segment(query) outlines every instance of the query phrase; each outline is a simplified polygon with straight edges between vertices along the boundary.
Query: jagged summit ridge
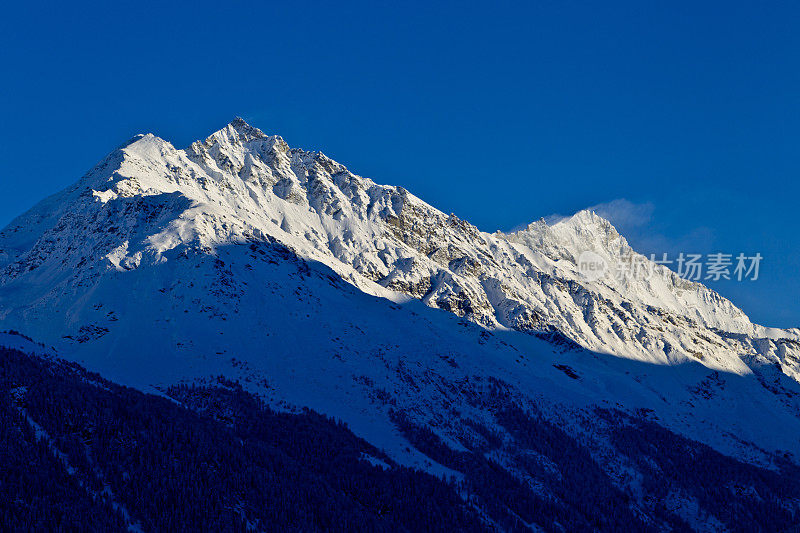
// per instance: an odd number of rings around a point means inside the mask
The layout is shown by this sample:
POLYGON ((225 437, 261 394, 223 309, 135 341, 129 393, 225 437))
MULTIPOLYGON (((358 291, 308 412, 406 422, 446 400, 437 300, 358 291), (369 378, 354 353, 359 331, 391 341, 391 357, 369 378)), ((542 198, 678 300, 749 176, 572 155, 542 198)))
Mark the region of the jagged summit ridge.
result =
MULTIPOLYGON (((730 302, 705 287, 668 274, 648 280, 617 282, 611 279, 588 281, 577 272, 577 256, 588 249, 611 261, 634 251, 612 225, 589 210, 550 224, 539 221, 518 232, 488 234, 453 215, 446 215, 399 187, 387 186, 357 175, 321 153, 292 148, 278 135, 268 135, 237 118, 224 128, 182 150, 151 134, 140 136, 106 158, 75 185, 38 205, 0 232, 0 285, 6 293, 25 294, 25 298, 0 300, 0 318, 29 327, 51 315, 50 306, 78 311, 87 289, 110 275, 124 281, 126 274, 141 268, 161 268, 190 253, 214 255, 217 248, 267 239, 282 243, 301 258, 321 262, 361 290, 391 299, 416 298, 431 307, 447 310, 491 329, 512 329, 539 334, 555 331, 592 350, 658 363, 698 360, 711 367, 747 374, 754 365, 779 364, 788 374, 797 376, 799 339, 795 332, 770 330, 755 325, 730 302)), ((55 340, 74 324, 67 322, 42 329, 55 340)))

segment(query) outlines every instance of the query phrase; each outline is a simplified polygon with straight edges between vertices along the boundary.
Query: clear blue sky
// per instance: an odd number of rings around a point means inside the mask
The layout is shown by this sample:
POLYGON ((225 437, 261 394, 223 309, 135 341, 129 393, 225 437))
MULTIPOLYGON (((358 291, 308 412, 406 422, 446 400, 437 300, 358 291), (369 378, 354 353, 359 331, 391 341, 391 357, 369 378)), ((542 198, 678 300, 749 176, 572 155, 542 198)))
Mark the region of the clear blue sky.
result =
POLYGON ((69 185, 114 147, 139 132, 153 132, 180 146, 207 135, 238 114, 268 133, 279 133, 292 145, 319 150, 380 182, 402 185, 435 206, 469 220, 484 230, 509 229, 552 213, 565 213, 622 198, 633 211, 622 229, 642 251, 759 252, 764 256, 759 282, 712 284, 762 324, 800 327, 800 238, 797 214, 800 162, 800 9, 798 3, 680 2, 545 2, 517 4, 457 3, 432 8, 424 3, 354 4, 194 2, 179 7, 143 2, 6 4, 0 26, 0 226, 47 194, 69 185))

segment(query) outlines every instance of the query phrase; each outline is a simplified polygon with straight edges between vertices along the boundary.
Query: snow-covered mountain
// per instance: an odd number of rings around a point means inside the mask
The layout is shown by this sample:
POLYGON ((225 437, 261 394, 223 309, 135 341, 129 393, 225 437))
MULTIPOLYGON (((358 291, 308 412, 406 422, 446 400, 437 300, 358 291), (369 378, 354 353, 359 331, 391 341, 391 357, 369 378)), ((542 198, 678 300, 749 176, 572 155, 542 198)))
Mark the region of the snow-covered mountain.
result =
MULTIPOLYGON (((138 136, 114 152, 72 186, 40 203, 0 232, 0 329, 20 331, 114 380, 148 390, 222 374, 242 379, 256 393, 285 408, 305 406, 345 419, 356 433, 389 452, 395 460, 440 473, 455 473, 406 443, 396 421, 397 412, 432 430, 455 449, 480 437, 483 426, 503 433, 492 408, 498 386, 517 403, 543 412, 589 443, 607 469, 619 470, 594 410, 607 407, 644 417, 735 457, 765 465, 800 452, 800 331, 755 326, 737 306, 701 284, 689 282, 637 255, 609 222, 587 210, 550 225, 541 220, 518 232, 490 234, 430 206, 401 187, 379 185, 319 153, 300 150, 237 119, 223 129, 183 150, 151 134, 138 136), (590 250, 611 264, 634 256, 659 273, 646 279, 587 278, 578 270, 578 256, 590 250)), ((512 470, 513 449, 504 447, 494 458, 512 470)))
MULTIPOLYGON (((678 363, 694 357, 709 367, 744 374, 756 365, 779 364, 786 373, 795 377, 800 369, 800 332, 770 329, 752 324, 742 310, 701 284, 688 282, 662 267, 654 266, 662 275, 620 281, 609 275, 590 282, 577 271, 579 253, 592 250, 614 265, 635 253, 609 222, 587 210, 551 225, 539 220, 520 232, 487 234, 452 215, 445 215, 400 187, 383 186, 356 175, 323 154, 290 148, 279 136, 268 136, 239 119, 209 137, 181 151, 154 135, 138 136, 108 157, 71 188, 48 199, 18 219, 0 234, 3 297, 0 315, 10 324, 37 329, 37 316, 43 313, 49 323, 54 309, 71 319, 86 305, 78 298, 101 279, 159 264, 192 251, 213 254, 218 247, 274 238, 302 258, 319 261, 365 292, 397 300, 402 295, 422 300, 428 306, 447 310, 491 329, 505 328, 535 332, 557 331, 588 349, 655 363, 678 363)), ((47 341, 57 343, 65 331, 54 331, 47 341)), ((91 323, 76 323, 73 319, 64 324, 91 328, 91 323)))

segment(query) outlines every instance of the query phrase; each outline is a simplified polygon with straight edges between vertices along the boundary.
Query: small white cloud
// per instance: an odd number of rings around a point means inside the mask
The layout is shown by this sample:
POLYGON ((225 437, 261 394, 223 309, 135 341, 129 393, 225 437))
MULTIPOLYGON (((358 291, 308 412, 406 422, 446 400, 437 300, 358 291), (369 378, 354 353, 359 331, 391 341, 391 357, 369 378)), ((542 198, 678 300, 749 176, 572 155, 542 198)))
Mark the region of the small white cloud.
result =
POLYGON ((635 203, 623 198, 619 198, 609 202, 596 205, 589 208, 597 214, 610 222, 621 232, 630 229, 645 227, 651 223, 655 207, 651 202, 643 203, 635 203))
POLYGON ((692 228, 680 235, 666 236, 660 228, 655 216, 656 208, 652 202, 636 203, 623 198, 619 198, 606 203, 596 205, 589 208, 602 217, 608 220, 628 241, 635 250, 646 255, 667 253, 670 257, 682 253, 701 253, 709 250, 713 247, 714 235, 713 231, 707 227, 698 227, 692 228))

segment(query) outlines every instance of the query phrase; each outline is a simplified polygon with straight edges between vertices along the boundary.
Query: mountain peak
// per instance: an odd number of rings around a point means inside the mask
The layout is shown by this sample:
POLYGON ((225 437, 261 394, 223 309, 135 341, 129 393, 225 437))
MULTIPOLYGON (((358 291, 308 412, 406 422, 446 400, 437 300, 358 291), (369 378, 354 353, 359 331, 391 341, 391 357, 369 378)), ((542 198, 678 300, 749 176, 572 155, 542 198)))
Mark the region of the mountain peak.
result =
POLYGON ((527 232, 540 233, 550 231, 557 231, 561 229, 569 228, 585 230, 600 230, 601 233, 615 235, 619 235, 619 233, 611 222, 605 218, 599 215, 593 209, 583 209, 569 216, 559 215, 556 214, 541 218, 527 225, 522 231, 527 232))
POLYGON ((249 132, 253 130, 261 131, 247 123, 242 117, 236 116, 228 125, 234 129, 238 132, 243 133, 249 132))
POLYGON ((237 116, 229 123, 225 127, 209 136, 206 140, 206 144, 233 143, 244 143, 259 139, 269 137, 259 129, 249 124, 242 118, 237 116))
POLYGON ((554 226, 558 224, 563 224, 580 225, 584 226, 589 225, 595 225, 607 228, 608 226, 613 228, 613 224, 605 218, 599 215, 592 209, 583 209, 570 216, 558 217, 550 217, 547 221, 549 226, 554 226))

